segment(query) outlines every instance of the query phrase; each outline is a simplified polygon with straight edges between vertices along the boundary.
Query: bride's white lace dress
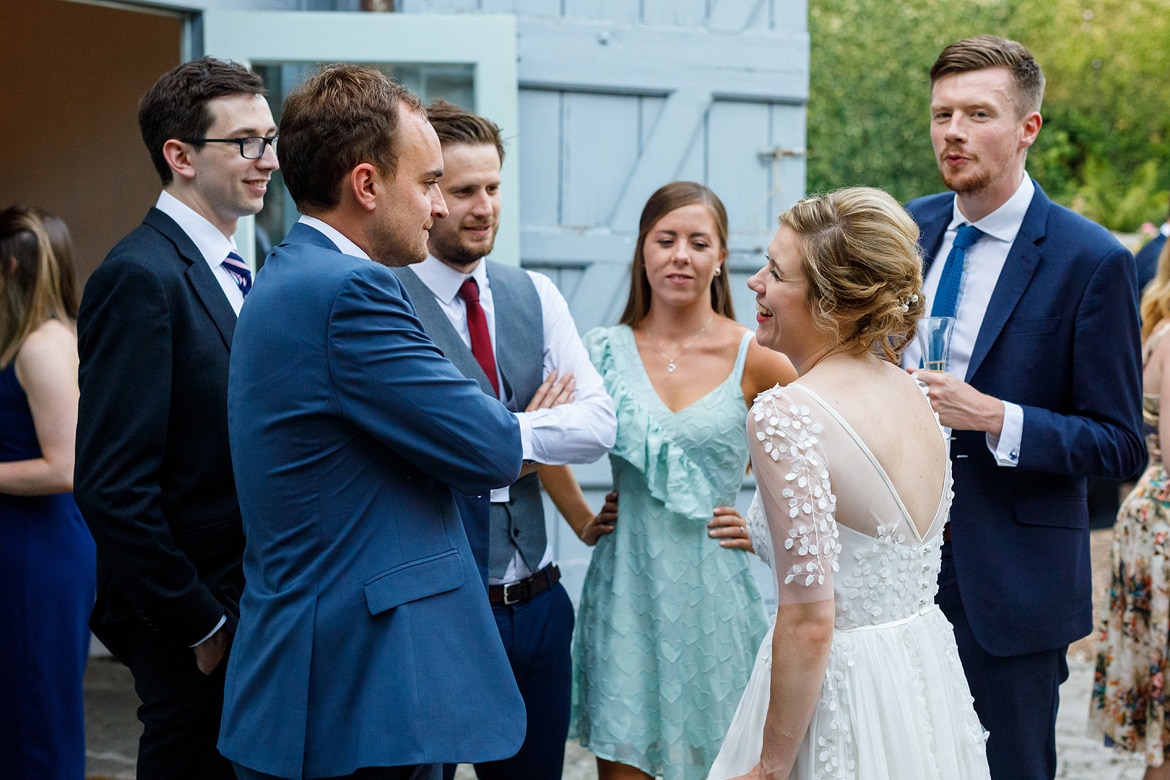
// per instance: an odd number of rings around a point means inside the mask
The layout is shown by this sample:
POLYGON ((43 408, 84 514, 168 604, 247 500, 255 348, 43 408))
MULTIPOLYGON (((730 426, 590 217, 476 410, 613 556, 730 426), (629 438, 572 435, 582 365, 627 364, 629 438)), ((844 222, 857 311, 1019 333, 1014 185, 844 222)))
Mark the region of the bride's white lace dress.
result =
MULTIPOLYGON (((780 604, 834 598, 836 615, 830 654, 819 702, 790 777, 795 778, 853 778, 857 780, 960 780, 989 777, 985 754, 985 735, 976 716, 948 621, 934 604, 940 560, 941 533, 950 505, 951 477, 948 463, 941 503, 921 536, 883 467, 843 418, 812 391, 797 383, 761 394, 747 420, 758 490, 746 520, 756 552, 776 573, 780 604)), ((747 773, 759 760, 770 691, 772 631, 761 645, 749 682, 709 778, 719 780, 747 773)))

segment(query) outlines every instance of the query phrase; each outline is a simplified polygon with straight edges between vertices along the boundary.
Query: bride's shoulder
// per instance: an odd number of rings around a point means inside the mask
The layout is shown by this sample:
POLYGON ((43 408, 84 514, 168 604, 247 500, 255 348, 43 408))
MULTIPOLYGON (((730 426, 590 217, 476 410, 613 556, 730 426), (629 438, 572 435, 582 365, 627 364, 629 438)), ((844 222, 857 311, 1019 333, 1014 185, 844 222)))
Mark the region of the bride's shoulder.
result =
POLYGON ((799 431, 802 427, 810 429, 816 424, 810 402, 810 398, 805 389, 795 382, 784 386, 777 385, 759 394, 752 406, 748 418, 748 428, 773 434, 778 430, 799 431))
POLYGON ((764 390, 757 394, 751 408, 753 412, 776 406, 800 398, 800 385, 794 382, 786 385, 776 384, 769 388, 764 390))

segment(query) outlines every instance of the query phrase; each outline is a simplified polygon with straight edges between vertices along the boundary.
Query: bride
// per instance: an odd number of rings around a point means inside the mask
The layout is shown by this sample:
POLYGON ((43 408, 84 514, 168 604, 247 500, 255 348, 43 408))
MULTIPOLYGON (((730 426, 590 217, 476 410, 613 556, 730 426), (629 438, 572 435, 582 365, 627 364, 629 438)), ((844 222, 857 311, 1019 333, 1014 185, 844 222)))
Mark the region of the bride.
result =
POLYGON ((749 683, 709 778, 852 778, 902 780, 988 778, 983 731, 975 714, 949 623, 934 604, 943 530, 951 500, 951 475, 945 439, 922 388, 897 363, 923 309, 917 227, 897 202, 879 189, 850 188, 800 202, 783 214, 765 267, 748 281, 758 300, 758 343, 788 355, 801 375, 797 382, 759 395, 746 424, 758 490, 746 520, 756 551, 773 568, 778 586, 778 608, 773 629, 760 648, 749 683))

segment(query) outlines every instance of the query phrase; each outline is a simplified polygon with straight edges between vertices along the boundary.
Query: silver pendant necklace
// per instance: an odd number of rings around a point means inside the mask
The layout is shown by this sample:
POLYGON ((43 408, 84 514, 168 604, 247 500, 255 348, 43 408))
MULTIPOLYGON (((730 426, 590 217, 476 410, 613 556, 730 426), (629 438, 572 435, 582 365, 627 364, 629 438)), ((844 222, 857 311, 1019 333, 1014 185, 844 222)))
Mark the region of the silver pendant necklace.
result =
POLYGON ((668 361, 667 366, 668 373, 674 373, 677 369, 676 361, 706 330, 714 316, 714 311, 705 323, 694 336, 689 339, 686 343, 673 358, 668 355, 659 348, 655 342, 652 334, 646 326, 645 329, 648 341, 655 351, 668 361))

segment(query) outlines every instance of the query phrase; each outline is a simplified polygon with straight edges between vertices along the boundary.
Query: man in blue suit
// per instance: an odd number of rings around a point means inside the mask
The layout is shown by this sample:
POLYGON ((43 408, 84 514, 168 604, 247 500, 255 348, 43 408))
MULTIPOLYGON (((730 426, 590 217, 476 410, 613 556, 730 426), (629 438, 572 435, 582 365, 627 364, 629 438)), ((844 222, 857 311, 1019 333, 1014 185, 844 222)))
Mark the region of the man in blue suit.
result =
MULTIPOLYGON (((921 228, 926 267, 924 287, 931 313, 957 317, 947 373, 918 371, 942 424, 953 430, 954 498, 944 546, 938 602, 954 626, 960 654, 981 721, 989 731, 988 754, 994 779, 1053 778, 1056 770, 1055 727, 1059 685, 1067 677, 1066 646, 1092 630, 1089 542, 1086 484, 1087 478, 1125 479, 1137 471, 1145 459, 1140 410, 1140 357, 1136 278, 1132 257, 1106 230, 1051 202, 1024 170, 1026 153, 1042 126, 1040 110, 1044 81, 1040 68, 1020 43, 981 35, 946 47, 931 70, 931 139, 944 183, 952 192, 913 200, 907 207, 921 228)), ((919 366, 920 352, 913 346, 905 355, 907 366, 919 366)))
POLYGON ((517 418, 456 370, 424 332, 408 296, 389 267, 424 260, 430 226, 448 214, 438 183, 443 167, 440 145, 416 96, 370 68, 334 64, 317 73, 288 96, 280 123, 280 155, 287 187, 303 216, 267 260, 236 329, 228 386, 228 424, 247 545, 239 627, 227 673, 220 748, 242 778, 439 778, 442 763, 496 760, 515 754, 525 735, 524 708, 499 637, 452 491, 478 494, 516 481, 526 452, 517 418))

